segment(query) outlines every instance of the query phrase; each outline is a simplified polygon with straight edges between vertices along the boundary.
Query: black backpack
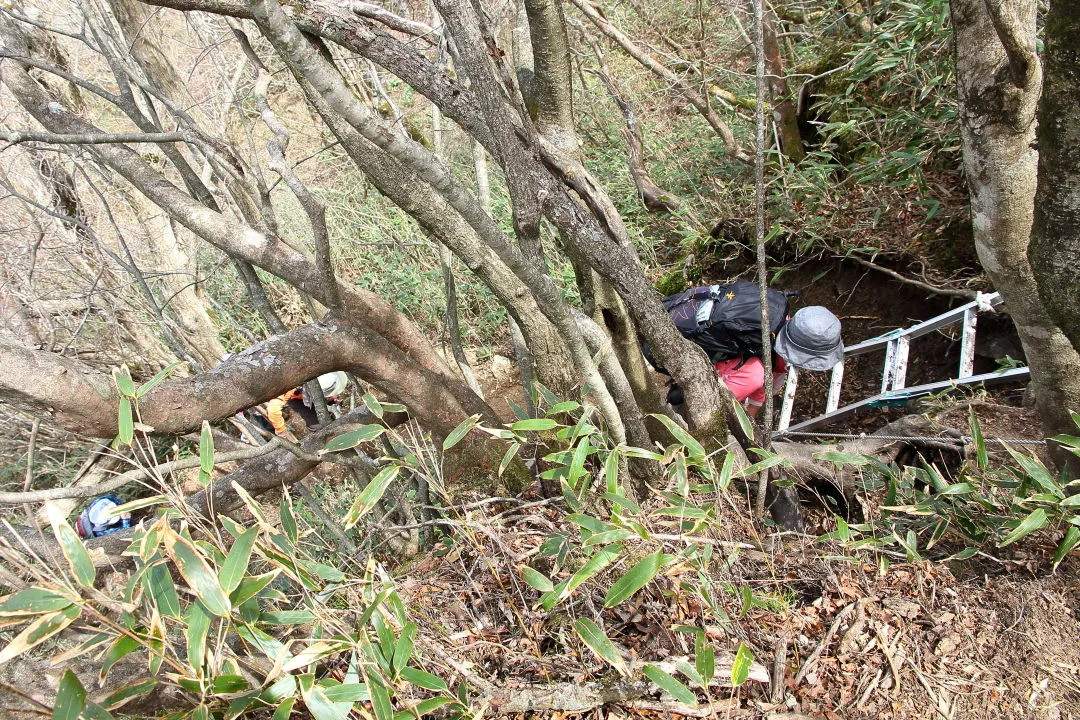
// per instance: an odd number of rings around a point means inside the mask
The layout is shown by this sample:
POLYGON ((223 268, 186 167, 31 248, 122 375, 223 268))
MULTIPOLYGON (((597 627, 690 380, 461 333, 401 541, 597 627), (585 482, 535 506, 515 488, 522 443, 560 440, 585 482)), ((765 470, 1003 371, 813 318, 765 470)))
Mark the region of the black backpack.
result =
MULTIPOLYGON (((758 285, 745 280, 739 280, 730 285, 716 285, 699 287, 665 297, 662 302, 671 319, 682 335, 702 348, 713 363, 738 357, 743 360, 762 356, 760 302, 758 285)), ((790 295, 781 291, 769 289, 767 293, 771 334, 773 338, 786 321, 790 295)), ((642 344, 646 359, 660 372, 666 372, 657 365, 646 344, 642 344)))

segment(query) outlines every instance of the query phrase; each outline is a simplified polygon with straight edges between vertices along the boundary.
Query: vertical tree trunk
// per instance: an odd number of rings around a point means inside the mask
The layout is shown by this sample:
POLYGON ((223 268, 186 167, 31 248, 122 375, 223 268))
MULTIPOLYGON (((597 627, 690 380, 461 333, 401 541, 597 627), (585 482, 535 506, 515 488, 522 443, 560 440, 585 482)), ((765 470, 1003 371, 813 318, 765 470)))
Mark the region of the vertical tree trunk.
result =
POLYGON ((797 119, 797 112, 787 82, 772 12, 765 12, 763 20, 763 33, 764 57, 773 114, 781 149, 785 157, 793 163, 797 163, 803 159, 805 153, 797 119))
MULTIPOLYGON (((549 142, 580 166, 579 144, 574 123, 572 100, 573 83, 569 44, 561 0, 525 0, 532 50, 538 132, 549 142)), ((647 412, 659 411, 659 396, 653 384, 639 348, 638 334, 633 320, 611 282, 597 274, 582 258, 577 257, 570 243, 563 243, 573 263, 585 310, 597 324, 609 333, 619 364, 607 366, 609 373, 621 368, 641 407, 647 412)), ((615 385, 623 384, 620 379, 613 381, 615 385)))
MULTIPOLYGON (((980 262, 1012 316, 1031 367, 1037 405, 1045 434, 1051 435, 1075 429, 1067 409, 1080 407, 1080 357, 1042 305, 1027 253, 1032 226, 1036 185, 1037 153, 1031 146, 1035 136, 1035 113, 1041 85, 1041 69, 1035 50, 1036 0, 1009 0, 992 5, 980 0, 953 0, 951 6, 954 29, 960 116, 965 171, 969 185, 975 243, 980 262)), ((1057 453, 1058 461, 1076 465, 1076 459, 1065 453, 1057 453)))
POLYGON ((1045 43, 1043 92, 1039 110, 1038 146, 1040 151, 1034 227, 1028 255, 1035 272, 1041 298, 1051 316, 1070 340, 1074 350, 1080 351, 1080 312, 1076 303, 1080 293, 1080 47, 1075 39, 1080 35, 1080 4, 1063 0, 1055 0, 1051 3, 1044 30, 1045 43))

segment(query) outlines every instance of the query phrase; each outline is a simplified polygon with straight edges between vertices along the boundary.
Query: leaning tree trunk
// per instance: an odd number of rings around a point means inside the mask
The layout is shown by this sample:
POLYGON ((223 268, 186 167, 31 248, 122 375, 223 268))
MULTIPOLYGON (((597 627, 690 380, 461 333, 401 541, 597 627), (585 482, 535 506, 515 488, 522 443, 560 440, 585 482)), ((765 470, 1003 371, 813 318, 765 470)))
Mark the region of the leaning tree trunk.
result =
POLYGON ((1077 308, 1077 299, 1080 295, 1080 49, 1075 39, 1080 31, 1080 4, 1056 0, 1051 4, 1044 31, 1045 48, 1044 57, 1045 70, 1043 93, 1039 111, 1038 145, 1040 149, 1038 189, 1036 195, 1035 223, 1028 255, 1036 276, 1040 296, 1050 315, 1070 340, 1074 349, 1080 352, 1080 313, 1077 308))
MULTIPOLYGON (((1035 113, 1041 85, 1041 67, 1035 51, 1036 0, 1012 0, 996 5, 993 17, 984 0, 953 0, 951 7, 954 26, 961 127, 965 170, 970 190, 974 236, 979 259, 995 288, 1000 292, 1015 323, 1031 368, 1039 414, 1047 436, 1075 429, 1067 411, 1080 406, 1080 357, 1039 300, 1034 272, 1027 259, 1036 188, 1035 113)), ((1059 452, 1059 461, 1068 461, 1071 457, 1059 452)))
MULTIPOLYGON (((574 125, 572 69, 570 47, 561 0, 524 0, 529 27, 533 64, 533 83, 537 130, 543 138, 573 161, 582 176, 586 172, 580 164, 580 146, 574 125)), ((632 389, 638 405, 646 412, 660 412, 663 406, 640 351, 636 325, 611 282, 599 275, 569 243, 564 244, 572 260, 586 312, 610 335, 613 349, 618 358, 618 365, 610 365, 611 372, 623 371, 632 389)), ((615 386, 621 385, 621 379, 608 379, 615 386)))

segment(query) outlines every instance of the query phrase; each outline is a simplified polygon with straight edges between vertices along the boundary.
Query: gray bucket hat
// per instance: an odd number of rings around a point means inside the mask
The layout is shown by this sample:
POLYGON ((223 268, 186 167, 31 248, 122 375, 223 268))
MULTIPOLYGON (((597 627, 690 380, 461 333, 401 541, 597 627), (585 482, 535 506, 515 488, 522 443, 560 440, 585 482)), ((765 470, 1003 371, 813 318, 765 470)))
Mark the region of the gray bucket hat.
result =
POLYGON ((844 348, 841 338, 841 325, 839 319, 824 306, 811 306, 799 310, 783 327, 777 335, 774 345, 775 352, 790 364, 796 367, 816 371, 829 370, 843 358, 844 348))

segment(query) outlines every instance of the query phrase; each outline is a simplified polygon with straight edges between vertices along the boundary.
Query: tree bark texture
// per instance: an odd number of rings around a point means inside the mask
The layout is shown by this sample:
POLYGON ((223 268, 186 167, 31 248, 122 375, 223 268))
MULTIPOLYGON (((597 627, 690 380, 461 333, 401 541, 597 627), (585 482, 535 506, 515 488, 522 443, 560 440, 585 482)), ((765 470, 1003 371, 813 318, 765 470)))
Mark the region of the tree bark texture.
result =
POLYGON ((1056 0, 1051 3, 1045 26, 1044 77, 1037 136, 1039 152, 1038 187, 1036 197, 1034 228, 1028 253, 1039 288, 1039 295, 1051 317, 1068 337, 1074 350, 1080 351, 1080 311, 1077 306, 1080 295, 1080 46, 1076 43, 1080 34, 1080 6, 1073 2, 1056 0))
POLYGON ((786 76, 772 11, 768 9, 764 14, 763 38, 765 62, 774 120, 781 150, 786 158, 796 164, 806 156, 798 123, 796 105, 791 95, 786 76))
MULTIPOLYGON (((492 153, 507 177, 528 176, 532 182, 532 192, 544 199, 544 215, 570 238, 590 265, 613 283, 660 362, 686 390, 689 421, 699 428, 712 427, 717 413, 728 413, 728 396, 704 354, 678 334, 661 303, 659 296, 646 279, 639 262, 608 235, 600 220, 578 204, 570 195, 562 180, 536 164, 534 156, 522 155, 514 124, 506 119, 497 125, 488 121, 501 117, 505 109, 488 114, 475 92, 453 78, 425 58, 363 18, 355 17, 309 1, 298 7, 293 20, 302 31, 326 38, 383 66, 439 106, 444 116, 453 120, 492 153), (507 165, 504 151, 511 140, 519 146, 513 164, 507 165)), ((231 0, 145 0, 150 4, 184 10, 202 10, 235 17, 252 18, 250 6, 231 0)), ((488 98, 493 104, 503 94, 496 85, 488 98)), ((540 302, 547 303, 547 297, 539 293, 540 302)))
MULTIPOLYGON (((1051 435, 1075 429, 1067 409, 1080 407, 1080 357, 1040 301, 1034 273, 1027 259, 1036 188, 1037 152, 1031 147, 1035 136, 1035 113, 1041 85, 1041 69, 1035 51, 1035 0, 1017 0, 991 4, 980 0, 953 0, 951 6, 954 30, 961 129, 965 170, 970 190, 974 237, 979 260, 1012 316, 1031 367, 1036 400, 1044 431, 1051 435)), ((1059 461, 1072 461, 1061 452, 1059 461)))

